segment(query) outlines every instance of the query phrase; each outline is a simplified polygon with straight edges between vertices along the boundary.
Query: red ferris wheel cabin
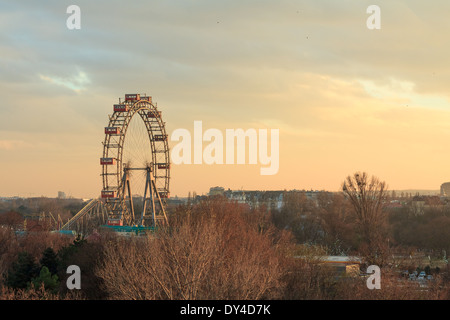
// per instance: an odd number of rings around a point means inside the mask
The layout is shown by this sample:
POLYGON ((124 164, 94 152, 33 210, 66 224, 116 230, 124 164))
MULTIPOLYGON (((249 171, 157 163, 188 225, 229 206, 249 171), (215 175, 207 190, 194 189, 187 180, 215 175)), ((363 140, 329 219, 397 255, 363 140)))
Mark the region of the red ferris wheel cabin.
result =
POLYGON ((101 197, 104 198, 115 198, 116 196, 116 191, 110 190, 102 190, 101 193, 101 197))
POLYGON ((170 193, 168 192, 159 192, 160 199, 161 198, 166 199, 170 198, 170 193))
POLYGON ((125 99, 126 103, 128 101, 136 101, 140 100, 140 94, 125 94, 125 99))
POLYGON ((113 158, 100 158, 100 164, 103 165, 114 165, 115 163, 115 159, 113 158))
POLYGON ((114 104, 114 112, 127 112, 129 110, 129 106, 125 104, 114 104))
POLYGON ((159 163, 157 164, 158 168, 159 169, 170 169, 170 163, 159 163))
POLYGON ((105 127, 105 134, 120 134, 120 128, 118 127, 105 127))

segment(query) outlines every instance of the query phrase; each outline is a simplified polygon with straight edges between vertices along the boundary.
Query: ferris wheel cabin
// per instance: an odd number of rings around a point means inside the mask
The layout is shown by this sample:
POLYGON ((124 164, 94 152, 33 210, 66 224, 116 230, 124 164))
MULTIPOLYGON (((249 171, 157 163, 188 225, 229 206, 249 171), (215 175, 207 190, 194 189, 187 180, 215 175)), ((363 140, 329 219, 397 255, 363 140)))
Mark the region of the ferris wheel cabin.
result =
POLYGON ((120 128, 118 127, 105 127, 105 134, 120 134, 120 128))
POLYGON ((140 94, 125 94, 125 102, 130 101, 137 101, 141 100, 140 98, 140 94))
POLYGON ((123 226, 123 220, 121 219, 108 219, 107 224, 107 225, 112 226, 123 226))
POLYGON ((115 159, 113 158, 100 158, 100 164, 103 165, 114 165, 115 163, 115 159))
POLYGON ((125 112, 129 111, 129 106, 125 104, 114 104, 114 112, 125 112))
POLYGON ((170 163, 159 163, 157 164, 158 168, 159 169, 170 169, 170 163))
POLYGON ((170 198, 170 193, 168 192, 159 192, 160 199, 161 198, 166 199, 170 198))
POLYGON ((116 191, 112 190, 102 190, 101 193, 101 197, 104 198, 115 198, 116 196, 116 191))

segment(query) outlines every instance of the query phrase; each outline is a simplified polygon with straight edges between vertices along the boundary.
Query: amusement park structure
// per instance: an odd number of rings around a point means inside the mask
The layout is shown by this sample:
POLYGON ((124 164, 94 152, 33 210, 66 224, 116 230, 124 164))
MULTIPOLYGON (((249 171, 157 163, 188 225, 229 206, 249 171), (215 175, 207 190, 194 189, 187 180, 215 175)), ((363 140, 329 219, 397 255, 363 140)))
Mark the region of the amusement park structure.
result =
POLYGON ((119 103, 113 105, 113 112, 109 117, 108 126, 104 128, 103 154, 99 161, 102 168, 101 174, 103 185, 100 197, 92 200, 66 223, 62 226, 61 230, 79 229, 81 225, 86 225, 88 220, 117 230, 122 229, 137 228, 141 230, 145 228, 154 228, 162 224, 168 224, 166 212, 166 202, 169 197, 170 163, 168 140, 164 122, 158 109, 151 96, 139 94, 126 94, 124 99, 119 98, 119 103))

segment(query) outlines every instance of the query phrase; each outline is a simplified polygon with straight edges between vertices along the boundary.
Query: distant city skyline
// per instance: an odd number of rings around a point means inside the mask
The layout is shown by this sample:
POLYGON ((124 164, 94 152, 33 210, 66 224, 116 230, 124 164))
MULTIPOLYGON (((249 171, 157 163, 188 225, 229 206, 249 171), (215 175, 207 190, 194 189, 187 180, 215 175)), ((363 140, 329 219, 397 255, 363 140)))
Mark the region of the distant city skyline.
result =
POLYGON ((2 98, 0 109, 0 196, 39 196, 56 197, 59 191, 77 198, 99 197, 102 188, 100 159, 105 127, 114 104, 127 93, 145 93, 152 96, 163 116, 169 136, 178 128, 193 130, 194 121, 202 121, 204 129, 279 129, 279 169, 276 175, 262 176, 259 165, 172 165, 171 170, 170 195, 186 196, 190 190, 206 194, 212 185, 255 190, 302 189, 337 191, 346 177, 357 171, 364 171, 386 182, 390 190, 414 189, 439 190, 441 184, 450 180, 450 151, 447 145, 450 135, 450 108, 448 84, 450 77, 450 45, 448 41, 450 2, 436 0, 432 5, 416 0, 376 1, 381 11, 381 30, 369 30, 366 25, 368 2, 302 1, 195 1, 133 2, 132 6, 120 2, 98 1, 77 1, 81 11, 81 29, 69 30, 66 25, 68 3, 54 0, 44 2, 7 0, 0 3, 0 91, 2 98))
MULTIPOLYGON (((39 197, 62 199, 90 199, 99 197, 100 196, 88 197, 76 197, 66 193, 62 196, 59 191, 56 195, 39 195, 35 194, 21 195, 12 195, 6 196, 0 194, 0 199, 13 198, 41 198, 39 197)), ((239 191, 246 192, 265 192, 294 191, 317 192, 341 192, 341 190, 328 190, 322 189, 318 190, 310 189, 238 189, 224 188, 224 191, 228 191, 239 192, 239 191)), ((400 197, 403 192, 406 196, 410 195, 414 196, 417 194, 425 196, 432 195, 442 195, 441 190, 437 189, 435 190, 431 189, 427 190, 423 189, 417 189, 391 190, 387 189, 388 195, 392 195, 393 191, 397 193, 396 196, 400 197)), ((194 195, 203 196, 207 196, 211 195, 211 187, 205 192, 199 192, 195 190, 191 190, 187 193, 182 195, 178 194, 171 196, 171 199, 176 198, 188 198, 189 196, 193 197, 194 195)), ((143 196, 141 195, 135 194, 133 197, 143 196)))

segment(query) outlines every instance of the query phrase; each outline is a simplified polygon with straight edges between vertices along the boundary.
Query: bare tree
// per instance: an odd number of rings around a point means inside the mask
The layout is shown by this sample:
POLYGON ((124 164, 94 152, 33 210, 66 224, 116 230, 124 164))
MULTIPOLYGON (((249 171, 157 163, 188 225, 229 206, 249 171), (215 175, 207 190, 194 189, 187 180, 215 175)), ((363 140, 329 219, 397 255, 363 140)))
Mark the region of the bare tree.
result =
POLYGON ((13 211, 9 211, 0 215, 0 225, 14 230, 17 230, 23 227, 24 223, 24 220, 21 214, 17 212, 13 211))
POLYGON ((386 216, 383 207, 387 197, 387 186, 385 182, 380 180, 374 176, 369 177, 367 173, 363 172, 355 172, 352 176, 348 176, 343 183, 342 189, 344 194, 350 202, 352 204, 361 241, 360 251, 366 258, 368 263, 375 264, 381 266, 384 262, 387 249, 387 240, 384 238, 386 230, 386 216))
POLYGON ((321 220, 321 226, 324 232, 324 238, 323 242, 328 248, 331 254, 338 255, 345 254, 353 248, 354 234, 354 217, 352 217, 350 213, 351 205, 341 193, 331 194, 323 192, 317 196, 318 206, 318 214, 321 220))
POLYGON ((106 245, 104 262, 97 270, 97 275, 102 279, 112 299, 219 299, 261 299, 269 297, 277 297, 282 288, 280 281, 282 274, 283 248, 283 239, 275 239, 271 228, 262 223, 258 212, 249 212, 243 206, 220 199, 213 199, 195 205, 178 218, 172 217, 170 228, 165 229, 161 228, 154 237, 142 238, 121 239, 106 245))

